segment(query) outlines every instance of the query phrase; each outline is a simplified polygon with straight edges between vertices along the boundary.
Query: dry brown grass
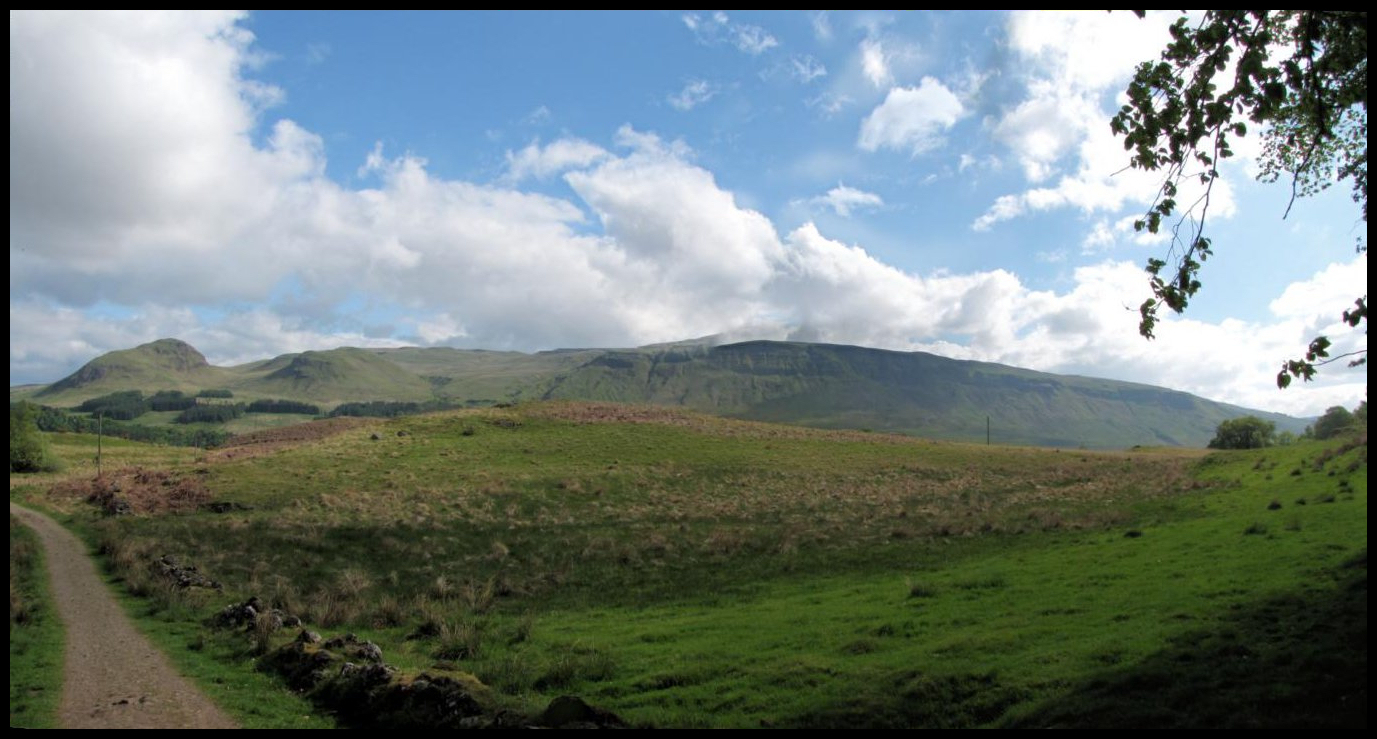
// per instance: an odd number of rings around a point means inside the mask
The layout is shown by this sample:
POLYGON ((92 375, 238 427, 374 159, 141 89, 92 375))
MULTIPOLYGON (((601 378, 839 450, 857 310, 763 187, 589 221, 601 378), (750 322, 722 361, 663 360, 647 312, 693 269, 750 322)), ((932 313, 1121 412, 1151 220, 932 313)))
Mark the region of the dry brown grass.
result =
POLYGON ((116 501, 126 501, 131 512, 139 514, 185 512, 196 510, 211 501, 212 495, 206 486, 196 475, 141 467, 128 467, 108 472, 100 478, 78 478, 61 481, 52 487, 51 496, 56 499, 81 500, 111 509, 116 501))
POLYGON ((231 437, 217 450, 211 453, 210 458, 214 461, 221 461, 263 455, 299 446, 331 437, 350 430, 381 425, 382 420, 367 418, 341 417, 320 420, 240 434, 231 437))

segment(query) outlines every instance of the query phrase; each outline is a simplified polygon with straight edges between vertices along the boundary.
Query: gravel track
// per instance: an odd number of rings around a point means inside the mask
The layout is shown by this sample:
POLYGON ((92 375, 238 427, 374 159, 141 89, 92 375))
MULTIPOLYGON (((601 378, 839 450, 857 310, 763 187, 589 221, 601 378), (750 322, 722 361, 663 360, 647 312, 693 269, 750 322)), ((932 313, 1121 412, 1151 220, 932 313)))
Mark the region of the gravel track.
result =
POLYGON ((49 517, 10 502, 10 512, 36 532, 43 546, 55 605, 65 629, 64 675, 58 722, 61 728, 237 728, 236 724, 194 686, 174 670, 165 656, 137 631, 99 577, 84 544, 49 517))

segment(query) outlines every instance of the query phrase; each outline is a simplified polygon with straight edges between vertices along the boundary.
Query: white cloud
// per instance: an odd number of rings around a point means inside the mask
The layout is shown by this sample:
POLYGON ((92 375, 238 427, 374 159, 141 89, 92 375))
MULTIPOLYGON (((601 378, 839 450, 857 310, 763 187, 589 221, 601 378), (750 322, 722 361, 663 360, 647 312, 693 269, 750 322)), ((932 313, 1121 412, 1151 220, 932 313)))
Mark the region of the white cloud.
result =
POLYGON ((778 41, 762 27, 737 24, 732 29, 733 42, 739 50, 752 55, 758 55, 779 45, 778 41))
POLYGON ((524 117, 523 122, 529 125, 542 125, 551 121, 552 113, 548 107, 544 105, 539 105, 524 117))
POLYGON ((1030 90, 1030 97, 1005 114, 992 131, 994 138, 1008 147, 1018 158, 1029 181, 1040 182, 1052 174, 1054 165, 1086 136, 1090 127, 1097 125, 1104 126, 1107 118, 1093 101, 1085 97, 1064 94, 1050 85, 1038 84, 1038 91, 1030 90))
MULTIPOLYGON (((765 332, 905 350, 921 349, 1042 369, 1141 380, 1251 405, 1316 413, 1337 402, 1353 405, 1366 387, 1338 370, 1282 396, 1268 393, 1276 367, 1317 332, 1330 331, 1349 348, 1366 337, 1333 327, 1366 271, 1365 259, 1331 268, 1279 295, 1271 321, 1210 323, 1167 317, 1152 344, 1138 338, 1134 310, 1148 289, 1140 266, 1120 261, 1081 267, 1065 292, 1032 290, 1008 270, 923 275, 904 272, 807 224, 782 237, 768 218, 743 204, 693 159, 686 145, 626 126, 616 132, 614 152, 573 137, 511 153, 507 180, 493 186, 436 176, 418 155, 373 149, 362 166, 369 187, 349 187, 328 179, 322 139, 291 121, 263 122, 262 90, 245 82, 250 41, 229 14, 13 14, 11 18, 11 381, 52 380, 98 353, 170 335, 188 340, 220 364, 306 349, 422 341, 517 349, 642 344, 721 332, 742 338, 765 332), (566 200, 516 189, 514 181, 562 173, 574 196, 566 200)), ((917 151, 932 147, 964 111, 952 93, 930 78, 917 88, 898 88, 866 121, 871 146, 917 151)), ((1011 213, 1064 204, 1105 212, 1115 200, 1080 191, 1101 184, 1097 171, 1001 201, 1011 213)), ((880 205, 878 196, 841 185, 823 197, 838 210, 880 205)))
POLYGON ((825 91, 817 96, 806 100, 805 104, 809 107, 819 109, 829 118, 855 102, 850 96, 844 94, 825 91))
MULTIPOLYGON (((1118 213, 1128 206, 1141 207, 1156 193, 1161 181, 1159 174, 1126 167, 1126 158, 1121 143, 1105 125, 1089 129, 1077 148, 1079 162, 1075 171, 1064 175, 1053 185, 1033 188, 1019 194, 999 196, 988 210, 973 222, 972 229, 979 231, 987 230, 999 222, 1012 219, 1027 213, 1074 206, 1084 213, 1118 213)), ((1211 218, 1230 218, 1237 210, 1232 186, 1226 177, 1216 180, 1209 192, 1209 213, 1211 218)), ((1196 178, 1187 178, 1181 182, 1177 198, 1183 214, 1191 207, 1201 203, 1207 191, 1196 178)), ((1239 165, 1231 162, 1220 167, 1225 174, 1237 173, 1239 165)))
POLYGON ((804 83, 809 83, 816 79, 827 75, 827 69, 823 64, 810 55, 795 55, 790 58, 791 70, 794 77, 804 83))
POLYGON ((1367 294, 1366 254, 1357 257, 1353 262, 1331 264, 1308 279, 1291 284, 1269 306, 1270 311, 1279 318, 1300 319, 1319 328, 1330 329, 1343 311, 1354 307, 1354 299, 1367 294), (1328 325, 1322 327, 1318 321, 1328 325))
POLYGON ((960 100, 940 82, 930 77, 925 77, 918 88, 898 87, 891 89, 886 98, 862 123, 858 144, 863 150, 874 151, 882 147, 910 151, 916 155, 932 150, 942 143, 942 134, 959 120, 965 112, 960 100))
POLYGON ((705 17, 692 13, 681 16, 682 21, 700 43, 707 45, 726 43, 749 55, 757 56, 772 48, 779 46, 779 41, 765 29, 759 26, 732 22, 726 14, 719 11, 705 17))
POLYGON ((873 38, 868 38, 861 41, 860 49, 863 72, 865 76, 875 87, 880 88, 890 84, 893 80, 881 41, 873 38))
POLYGON ((212 365, 229 366, 254 361, 279 354, 345 346, 370 347, 396 347, 408 343, 394 339, 369 337, 358 331, 318 331, 267 310, 253 309, 227 312, 219 322, 210 325, 187 309, 152 305, 136 307, 128 315, 106 316, 41 302, 27 301, 11 304, 10 333, 11 375, 51 381, 105 352, 130 347, 168 337, 181 338, 204 352, 212 365), (54 342, 54 336, 64 337, 54 342))
MULTIPOLYGON (((733 195, 718 188, 710 172, 691 165, 665 147, 640 148, 624 158, 609 161, 588 172, 573 172, 565 177, 576 193, 598 214, 608 238, 615 242, 629 281, 618 288, 629 296, 641 296, 630 303, 673 308, 670 314, 695 326, 688 334, 714 333, 714 326, 732 326, 756 311, 760 288, 769 278, 782 250, 772 224, 760 213, 737 206, 733 195)), ((644 326, 656 325, 671 316, 642 317, 644 326)))
MULTIPOLYGON (((1144 211, 1161 184, 1160 175, 1127 168, 1129 158, 1120 140, 1111 133, 1107 124, 1120 103, 1109 101, 1109 94, 1124 89, 1139 62, 1157 59, 1169 39, 1167 29, 1176 14, 1150 14, 1145 20, 1128 13, 1078 12, 1022 12, 1010 14, 1006 27, 1006 41, 1012 56, 1011 76, 1023 86, 1023 98, 1009 107, 992 123, 991 134, 1012 152, 1032 187, 1020 193, 1000 196, 971 226, 977 231, 989 230, 994 224, 1034 212, 1074 206, 1084 213, 1117 214, 1126 208, 1144 211)), ((1212 218, 1229 218, 1236 210, 1229 179, 1252 165, 1241 156, 1220 167, 1225 175, 1212 190, 1209 213, 1212 218)), ((1118 225, 1111 229, 1101 219, 1083 241, 1090 250, 1100 250, 1125 239, 1111 238, 1124 230, 1118 225)), ((1184 184, 1178 200, 1185 210, 1205 192, 1193 178, 1184 184)), ((1155 240, 1148 234, 1133 237, 1135 244, 1155 240)), ((1253 142, 1241 142, 1241 151, 1254 151, 1253 142)))
POLYGON ((1100 91, 1127 81, 1139 63, 1156 60, 1170 39, 1167 29, 1177 16, 1173 13, 1151 15, 1141 20, 1131 13, 1022 11, 1009 14, 1007 29, 1008 44, 1018 57, 1020 65, 1033 65, 1036 76, 1054 80, 1074 90, 1100 91))
POLYGON ((681 111, 688 111, 708 101, 718 93, 718 87, 704 80, 689 80, 680 91, 667 97, 667 101, 675 108, 681 111))
POLYGON ((1114 232, 1106 220, 1102 219, 1097 221, 1092 230, 1085 238, 1082 244, 1082 253, 1091 253, 1104 250, 1114 245, 1116 241, 1114 232))
POLYGON ((812 203, 832 208, 837 214, 843 217, 849 217, 854 210, 863 209, 872 209, 884 206, 882 198, 876 194, 850 187, 840 184, 836 187, 830 190, 825 194, 811 199, 812 203))
POLYGON ((506 151, 508 171, 505 177, 506 182, 518 182, 529 177, 546 179, 569 169, 586 167, 608 156, 608 152, 600 147, 581 139, 573 138, 562 138, 542 148, 536 140, 518 152, 506 151))

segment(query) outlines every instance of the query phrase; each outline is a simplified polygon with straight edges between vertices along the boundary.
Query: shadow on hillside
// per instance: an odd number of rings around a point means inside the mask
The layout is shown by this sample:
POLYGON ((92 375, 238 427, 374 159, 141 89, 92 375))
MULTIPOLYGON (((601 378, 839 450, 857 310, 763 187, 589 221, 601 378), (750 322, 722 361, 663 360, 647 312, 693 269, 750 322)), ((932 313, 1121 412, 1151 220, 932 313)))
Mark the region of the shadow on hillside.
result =
POLYGON ((1177 637, 1166 649, 1125 670, 1103 675, 1010 724, 1017 727, 1116 728, 1359 728, 1367 726, 1367 549, 1304 589, 1242 607, 1222 628, 1190 632, 1177 637))

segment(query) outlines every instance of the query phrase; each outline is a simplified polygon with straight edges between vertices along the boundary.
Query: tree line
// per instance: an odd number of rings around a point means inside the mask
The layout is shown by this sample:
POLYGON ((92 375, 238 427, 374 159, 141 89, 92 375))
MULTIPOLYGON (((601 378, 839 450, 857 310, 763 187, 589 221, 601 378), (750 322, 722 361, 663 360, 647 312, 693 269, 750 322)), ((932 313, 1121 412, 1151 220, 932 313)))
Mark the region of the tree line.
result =
POLYGON ((201 428, 190 429, 171 426, 151 426, 106 418, 102 420, 56 408, 25 402, 11 403, 11 450, 13 467, 16 443, 21 447, 22 456, 29 454, 39 431, 54 433, 80 433, 95 434, 98 430, 105 435, 137 441, 175 446, 188 446, 206 448, 217 446, 229 438, 230 434, 224 430, 201 428))
POLYGON ((1218 425, 1215 437, 1209 443, 1209 448, 1222 449, 1250 449, 1289 444, 1297 440, 1323 440, 1365 429, 1367 424, 1367 403, 1364 399, 1353 412, 1341 406, 1332 406, 1298 437, 1289 432, 1276 433, 1275 423, 1251 415, 1224 421, 1218 425))

